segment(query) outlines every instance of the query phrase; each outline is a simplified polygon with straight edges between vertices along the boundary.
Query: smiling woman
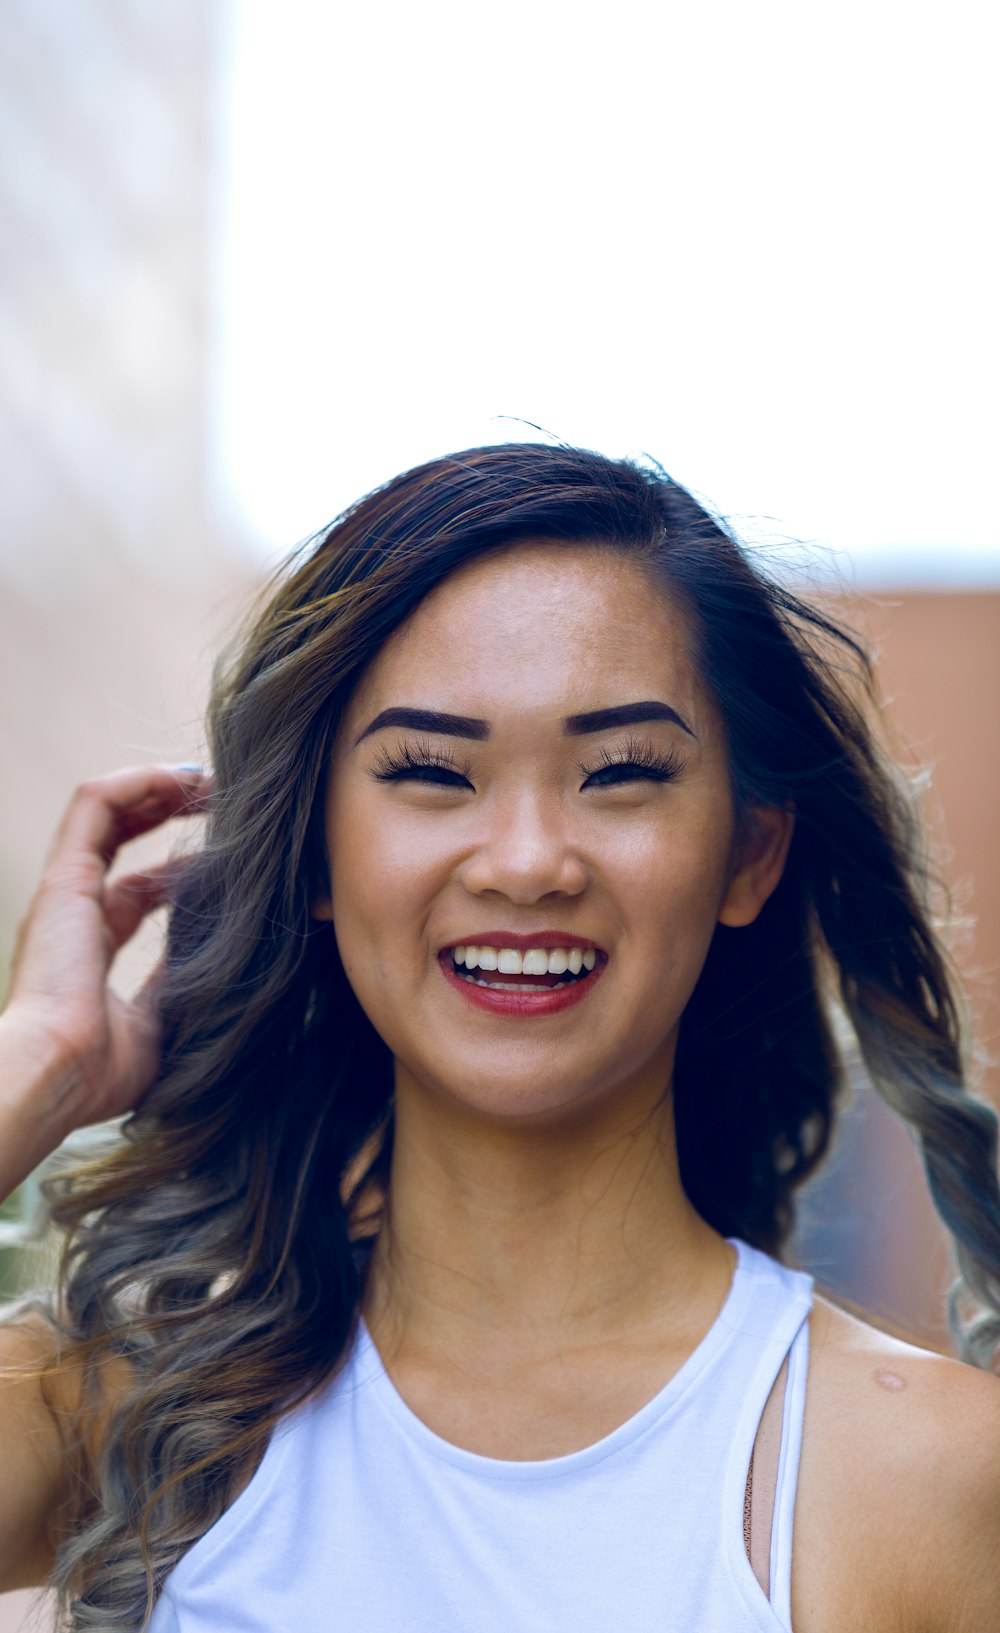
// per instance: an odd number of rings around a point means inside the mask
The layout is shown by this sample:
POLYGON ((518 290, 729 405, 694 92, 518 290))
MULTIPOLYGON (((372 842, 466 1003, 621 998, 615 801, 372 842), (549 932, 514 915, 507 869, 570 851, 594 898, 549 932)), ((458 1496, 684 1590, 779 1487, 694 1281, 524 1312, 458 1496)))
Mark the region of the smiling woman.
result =
POLYGON ((721 527, 662 473, 578 450, 530 444, 473 449, 404 474, 353 507, 289 565, 220 673, 211 713, 215 781, 168 768, 116 773, 78 791, 24 930, 0 1037, 5 1180, 11 1184, 71 1127, 133 1109, 115 1156, 47 1184, 67 1245, 57 1294, 8 1326, 4 1440, 20 1449, 0 1477, 0 1584, 54 1580, 71 1626, 181 1633, 323 1625, 456 1629, 490 1625, 648 1630, 983 1633, 996 1624, 1000 1406, 1000 1220, 994 1115, 966 1090, 956 994, 931 923, 918 829, 904 784, 876 747, 866 658, 852 637, 760 575, 721 527), (874 1082, 919 1139, 933 1196, 956 1242, 955 1363, 896 1342, 835 1310, 783 1259, 797 1190, 827 1149, 843 1071, 834 1008, 849 1019, 874 1082), (165 878, 104 883, 110 859, 130 836, 208 804, 206 845, 165 878), (166 892, 172 907, 165 963, 133 1009, 106 995, 109 958, 166 892))

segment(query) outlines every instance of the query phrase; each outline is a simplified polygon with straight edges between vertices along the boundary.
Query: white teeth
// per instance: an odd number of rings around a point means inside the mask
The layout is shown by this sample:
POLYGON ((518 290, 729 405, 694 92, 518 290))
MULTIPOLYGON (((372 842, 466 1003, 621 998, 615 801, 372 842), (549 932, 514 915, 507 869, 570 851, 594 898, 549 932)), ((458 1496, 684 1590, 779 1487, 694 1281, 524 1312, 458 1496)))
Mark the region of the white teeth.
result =
POLYGON ((591 971, 596 967, 597 955, 593 948, 531 948, 522 953, 515 949, 486 946, 460 945, 453 949, 452 955, 456 965, 471 970, 497 971, 507 975, 523 974, 528 976, 580 974, 582 970, 591 971))

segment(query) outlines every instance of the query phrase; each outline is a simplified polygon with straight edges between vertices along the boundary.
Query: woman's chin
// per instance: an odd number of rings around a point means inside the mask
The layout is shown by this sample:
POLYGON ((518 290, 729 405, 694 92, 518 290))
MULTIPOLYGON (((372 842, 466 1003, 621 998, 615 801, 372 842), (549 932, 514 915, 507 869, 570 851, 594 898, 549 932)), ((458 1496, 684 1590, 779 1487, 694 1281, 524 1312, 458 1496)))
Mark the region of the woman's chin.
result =
POLYGON ((509 1129, 567 1128, 575 1122, 590 1122, 609 1112, 619 1121, 626 1100, 636 1099, 636 1105, 647 1111, 651 1099, 662 1098, 662 1090, 669 1078, 669 1067, 662 1062, 623 1079, 620 1058, 615 1071, 601 1072, 591 1056, 573 1063, 564 1058, 555 1066, 551 1061, 475 1060, 436 1061, 433 1073, 397 1067, 396 1112, 415 1078, 420 1084, 419 1100, 432 1099, 437 1116, 446 1106, 470 1120, 509 1129))

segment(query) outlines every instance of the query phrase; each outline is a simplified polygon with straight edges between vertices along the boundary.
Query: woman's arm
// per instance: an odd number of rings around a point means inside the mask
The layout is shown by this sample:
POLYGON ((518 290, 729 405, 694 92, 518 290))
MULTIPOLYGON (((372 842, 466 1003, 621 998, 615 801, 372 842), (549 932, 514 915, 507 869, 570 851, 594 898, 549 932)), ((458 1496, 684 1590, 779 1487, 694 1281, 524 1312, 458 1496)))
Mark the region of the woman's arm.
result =
MULTIPOLYGON (((0 1561, 0 1592, 43 1585, 52 1568, 54 1551, 51 1528, 67 1498, 66 1472, 57 1419, 43 1395, 42 1376, 52 1356, 52 1336, 38 1316, 0 1326, 0 1561)), ((0 1017, 0 1195, 6 1196, 59 1144, 65 1133, 58 1109, 72 1094, 73 1068, 61 1051, 42 1039, 22 1034, 6 1015, 0 1017)))
POLYGON ((6 1199, 59 1144, 68 1132, 60 1109, 72 1100, 75 1088, 75 1065, 51 1039, 19 1030, 15 1017, 0 1016, 0 1199, 6 1199))
POLYGON ((935 1606, 934 1628, 942 1633, 995 1633, 1000 1627, 1000 1378, 964 1367, 957 1369, 942 1392, 936 1420, 930 1427, 920 1487, 937 1521, 929 1530, 925 1545, 927 1602, 935 1606))
MULTIPOLYGON (((107 981, 113 958, 166 895, 170 864, 108 881, 109 870, 121 846, 178 815, 201 810, 209 787, 203 772, 186 768, 144 767, 115 773, 80 786, 66 811, 17 941, 8 1003, 0 1020, 0 1199, 8 1196, 73 1129, 122 1115, 139 1101, 156 1074, 160 1034, 151 984, 132 1002, 112 992, 107 981)), ((60 1517, 70 1493, 62 1424, 72 1433, 79 1373, 71 1362, 52 1370, 55 1337, 39 1315, 0 1324, 0 1591, 42 1584, 51 1569, 60 1517)))

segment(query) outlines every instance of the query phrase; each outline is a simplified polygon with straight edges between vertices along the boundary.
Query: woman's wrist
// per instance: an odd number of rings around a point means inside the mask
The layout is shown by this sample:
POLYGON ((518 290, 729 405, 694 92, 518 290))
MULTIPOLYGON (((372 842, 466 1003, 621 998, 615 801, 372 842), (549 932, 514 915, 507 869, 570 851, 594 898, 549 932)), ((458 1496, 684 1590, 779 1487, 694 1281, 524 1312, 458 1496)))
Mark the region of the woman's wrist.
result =
POLYGON ((0 1200, 6 1198, 61 1142, 74 1126, 70 1108, 79 1075, 79 1064, 67 1046, 51 1035, 29 1025, 10 1008, 0 1016, 0 1200))

